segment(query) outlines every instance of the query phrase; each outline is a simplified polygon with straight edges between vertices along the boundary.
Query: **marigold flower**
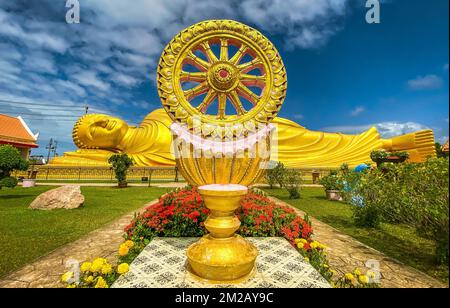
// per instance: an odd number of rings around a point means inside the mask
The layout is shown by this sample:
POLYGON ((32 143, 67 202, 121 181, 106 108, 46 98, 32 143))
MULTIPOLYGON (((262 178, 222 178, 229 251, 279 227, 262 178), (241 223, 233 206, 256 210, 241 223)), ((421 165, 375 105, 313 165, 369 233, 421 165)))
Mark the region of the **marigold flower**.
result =
POLYGON ((108 284, 106 282, 103 278, 103 277, 100 276, 97 280, 97 282, 95 286, 95 288, 108 288, 108 284))
POLYGON ((124 244, 130 249, 134 247, 134 242, 130 240, 127 240, 124 244))
POLYGON ((307 257, 305 257, 304 260, 309 263, 310 261, 311 260, 307 257))
POLYGON ((129 270, 129 265, 127 263, 123 263, 118 266, 117 271, 120 275, 122 275, 128 272, 129 270))
POLYGON ((357 276, 361 276, 362 274, 360 270, 359 269, 355 269, 354 272, 355 275, 357 276))
POLYGON ((77 287, 76 284, 69 284, 69 286, 68 284, 66 288, 69 288, 67 289, 72 288, 76 288, 77 287))
POLYGON ((128 254, 129 250, 129 248, 124 244, 123 244, 120 246, 118 251, 120 256, 126 256, 128 254))
POLYGON ((304 248, 304 244, 300 242, 298 244, 297 242, 297 246, 299 249, 303 249, 304 248))
POLYGON ((89 284, 93 282, 94 278, 91 274, 90 276, 88 276, 85 280, 86 283, 89 284))
POLYGON ((360 275, 359 277, 359 281, 363 284, 368 284, 369 282, 369 277, 365 275, 360 275))
POLYGON ((74 277, 74 273, 72 272, 68 272, 64 273, 61 277, 61 281, 64 283, 67 283, 70 279, 74 277))
POLYGON ((106 260, 102 258, 98 258, 94 260, 92 264, 90 272, 97 273, 101 271, 106 262, 106 260))
POLYGON ((88 262, 84 262, 84 264, 83 262, 80 268, 81 272, 85 273, 90 271, 92 266, 92 263, 88 262))
POLYGON ((102 268, 101 272, 103 273, 101 274, 107 275, 111 273, 112 273, 112 266, 109 264, 105 264, 102 268))
POLYGON ((351 281, 355 279, 353 275, 354 274, 348 273, 345 274, 345 279, 349 281, 351 281))

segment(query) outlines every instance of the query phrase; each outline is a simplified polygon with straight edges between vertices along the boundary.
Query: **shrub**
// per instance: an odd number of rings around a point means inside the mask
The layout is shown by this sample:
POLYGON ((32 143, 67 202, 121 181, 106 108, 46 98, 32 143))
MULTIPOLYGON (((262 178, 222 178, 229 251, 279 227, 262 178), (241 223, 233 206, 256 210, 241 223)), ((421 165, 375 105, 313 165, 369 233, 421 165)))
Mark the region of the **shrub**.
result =
POLYGON ((283 182, 284 188, 288 191, 290 200, 291 199, 299 199, 300 197, 300 191, 302 180, 301 173, 297 170, 293 169, 289 169, 284 173, 283 182))
POLYGON ((14 188, 17 184, 17 180, 11 177, 12 171, 16 170, 20 170, 24 171, 28 169, 28 162, 21 157, 20 153, 17 149, 12 146, 8 145, 2 145, 0 148, 0 190, 4 186, 14 188))
POLYGON ((276 164, 273 168, 270 168, 266 170, 265 177, 267 182, 270 186, 270 189, 273 189, 273 186, 278 183, 281 189, 283 187, 283 183, 284 177, 286 170, 284 166, 281 162, 276 162, 270 161, 271 165, 276 164))
POLYGON ((326 190, 340 190, 342 187, 340 177, 339 177, 337 172, 335 171, 331 171, 329 175, 322 177, 319 181, 319 182, 325 189, 326 190))
POLYGON ((421 236, 429 238, 436 242, 436 258, 438 262, 447 262, 449 245, 448 235, 449 229, 449 161, 445 158, 432 158, 424 163, 414 164, 384 164, 382 170, 378 169, 372 170, 368 173, 363 175, 353 191, 353 196, 359 196, 362 200, 362 206, 353 206, 355 221, 359 224, 367 226, 377 226, 380 221, 406 224, 414 227, 421 236))
POLYGON ((133 161, 132 160, 128 155, 124 154, 115 154, 111 156, 110 156, 108 160, 108 163, 110 163, 115 173, 115 176, 118 181, 119 187, 127 184, 126 180, 127 170, 133 165, 133 161))

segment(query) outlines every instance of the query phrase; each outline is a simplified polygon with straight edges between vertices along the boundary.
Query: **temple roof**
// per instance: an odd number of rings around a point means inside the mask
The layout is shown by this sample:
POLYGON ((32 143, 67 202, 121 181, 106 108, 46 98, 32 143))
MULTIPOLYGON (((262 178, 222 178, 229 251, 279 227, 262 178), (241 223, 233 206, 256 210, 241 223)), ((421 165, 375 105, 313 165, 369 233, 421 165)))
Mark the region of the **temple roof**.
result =
POLYGON ((446 144, 442 147, 442 151, 448 153, 449 151, 449 140, 447 140, 446 144))
POLYGON ((33 134, 25 122, 21 117, 14 117, 2 114, 0 114, 0 144, 9 144, 13 145, 18 146, 37 148, 38 146, 36 142, 38 136, 33 134))

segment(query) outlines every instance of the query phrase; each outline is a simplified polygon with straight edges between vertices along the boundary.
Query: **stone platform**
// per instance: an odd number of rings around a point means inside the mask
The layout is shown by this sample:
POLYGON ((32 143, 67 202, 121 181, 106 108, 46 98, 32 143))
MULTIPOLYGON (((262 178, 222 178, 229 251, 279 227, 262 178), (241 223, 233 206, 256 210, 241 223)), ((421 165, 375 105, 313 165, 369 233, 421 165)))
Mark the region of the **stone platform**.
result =
POLYGON ((299 253, 285 238, 271 237, 267 238, 246 238, 258 248, 257 268, 254 274, 244 282, 229 284, 212 284, 201 281, 195 277, 186 269, 187 261, 185 253, 188 246, 195 242, 199 238, 155 238, 130 265, 130 270, 126 275, 122 276, 114 283, 113 288, 202 288, 225 287, 250 288, 330 288, 329 284, 299 253))

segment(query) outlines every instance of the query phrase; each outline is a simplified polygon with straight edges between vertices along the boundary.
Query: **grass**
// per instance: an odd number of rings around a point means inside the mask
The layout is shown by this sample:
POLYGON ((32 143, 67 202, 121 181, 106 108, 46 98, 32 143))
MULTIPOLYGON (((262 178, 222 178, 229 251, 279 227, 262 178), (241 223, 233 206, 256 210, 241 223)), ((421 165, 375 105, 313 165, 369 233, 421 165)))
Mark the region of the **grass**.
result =
POLYGON ((301 199, 295 200, 289 200, 287 191, 279 189, 264 189, 267 193, 296 207, 311 216, 323 222, 328 224, 363 243, 401 262, 417 269, 448 284, 449 278, 449 270, 448 265, 439 266, 434 263, 434 255, 435 247, 433 241, 418 236, 414 229, 408 226, 383 223, 379 228, 363 228, 355 226, 352 219, 352 212, 350 205, 340 202, 328 201, 322 188, 303 188, 301 193, 302 195, 301 199))
POLYGON ((13 189, 0 189, 0 277, 23 266, 36 259, 47 254, 57 248, 71 242, 92 231, 114 220, 127 213, 140 208, 146 203, 155 199, 168 190, 163 188, 131 187, 124 189, 120 189, 109 187, 80 187, 85 197, 85 202, 84 206, 74 210, 63 210, 43 211, 31 210, 27 208, 37 195, 54 187, 39 186, 41 187, 27 188, 17 187, 13 189))

